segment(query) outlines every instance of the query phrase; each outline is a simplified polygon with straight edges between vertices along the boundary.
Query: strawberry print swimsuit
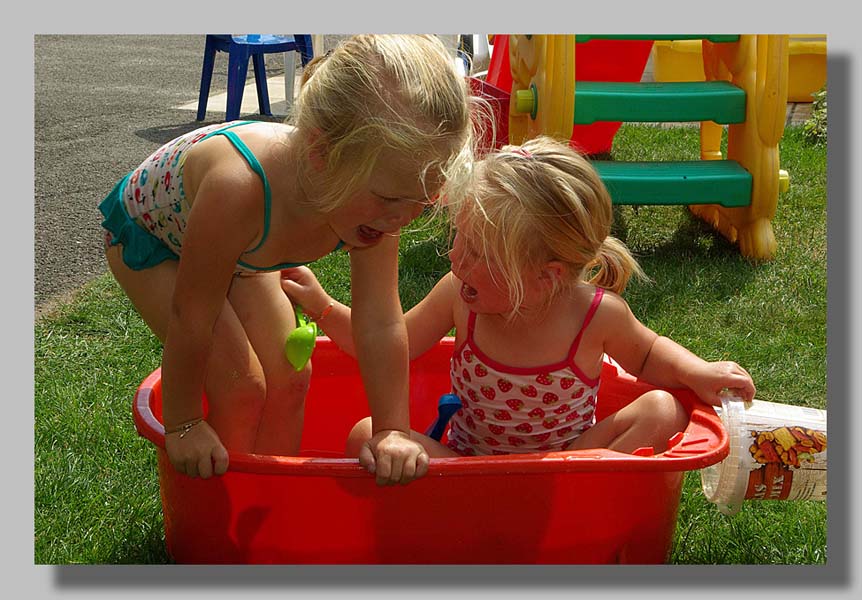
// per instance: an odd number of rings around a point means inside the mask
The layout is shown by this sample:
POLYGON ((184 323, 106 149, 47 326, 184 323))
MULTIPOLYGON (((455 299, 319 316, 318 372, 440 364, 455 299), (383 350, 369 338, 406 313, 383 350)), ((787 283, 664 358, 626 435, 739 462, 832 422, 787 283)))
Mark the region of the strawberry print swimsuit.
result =
POLYGON ((450 362, 450 377, 454 392, 461 400, 462 406, 451 419, 447 436, 449 448, 462 455, 484 455, 566 450, 578 436, 595 424, 595 408, 600 380, 587 377, 575 364, 574 360, 580 341, 603 297, 603 289, 597 287, 590 307, 564 361, 551 365, 523 368, 503 365, 486 356, 474 342, 476 314, 470 311, 466 341, 454 352, 450 362))

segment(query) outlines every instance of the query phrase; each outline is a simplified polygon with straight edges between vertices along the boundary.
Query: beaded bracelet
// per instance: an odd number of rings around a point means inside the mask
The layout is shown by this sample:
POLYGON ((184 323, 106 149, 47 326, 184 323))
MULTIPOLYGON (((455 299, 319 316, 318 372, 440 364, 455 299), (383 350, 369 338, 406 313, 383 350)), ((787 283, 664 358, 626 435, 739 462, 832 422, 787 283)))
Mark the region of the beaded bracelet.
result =
POLYGON ((312 320, 318 323, 324 319, 334 308, 334 302, 330 302, 317 318, 312 320))
POLYGON ((195 426, 203 421, 203 418, 198 418, 179 425, 169 430, 165 430, 165 435, 179 433, 179 438, 181 439, 195 426))

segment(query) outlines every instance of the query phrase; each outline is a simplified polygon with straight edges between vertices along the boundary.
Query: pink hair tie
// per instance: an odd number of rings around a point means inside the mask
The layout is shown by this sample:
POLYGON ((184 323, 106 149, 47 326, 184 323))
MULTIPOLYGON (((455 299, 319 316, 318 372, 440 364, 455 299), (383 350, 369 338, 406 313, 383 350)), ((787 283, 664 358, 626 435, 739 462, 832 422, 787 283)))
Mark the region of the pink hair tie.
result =
POLYGON ((532 158, 533 154, 521 147, 515 148, 512 152, 518 155, 522 156, 526 158, 532 158))

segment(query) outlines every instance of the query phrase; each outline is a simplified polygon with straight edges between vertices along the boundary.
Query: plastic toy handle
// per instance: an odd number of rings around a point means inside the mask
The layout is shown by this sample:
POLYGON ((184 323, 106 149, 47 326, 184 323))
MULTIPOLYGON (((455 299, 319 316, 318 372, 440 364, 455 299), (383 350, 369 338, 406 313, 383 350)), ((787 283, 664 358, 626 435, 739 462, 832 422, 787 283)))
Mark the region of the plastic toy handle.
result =
POLYGON ((517 113, 529 113, 535 118, 536 101, 535 94, 535 86, 533 86, 529 89, 517 90, 515 96, 515 109, 517 113))
POLYGON ((297 327, 306 326, 311 326, 314 330, 315 336, 321 335, 321 331, 316 322, 307 316, 304 312, 301 306, 297 305, 295 308, 295 317, 297 321, 297 327))
POLYGON ((426 430, 425 434, 435 440, 440 441, 448 423, 452 416, 461 408, 462 404, 460 398, 454 394, 443 394, 438 401, 438 417, 426 430))

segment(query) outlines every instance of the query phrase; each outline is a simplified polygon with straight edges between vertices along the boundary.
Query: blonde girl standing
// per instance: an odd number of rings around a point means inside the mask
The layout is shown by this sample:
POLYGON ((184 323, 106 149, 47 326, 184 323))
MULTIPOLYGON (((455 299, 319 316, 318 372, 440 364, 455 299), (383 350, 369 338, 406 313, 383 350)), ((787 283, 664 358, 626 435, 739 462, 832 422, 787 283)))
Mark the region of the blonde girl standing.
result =
POLYGON ((299 449, 310 366, 297 374, 287 361, 283 350, 286 336, 296 325, 293 307, 279 285, 279 270, 310 262, 336 250, 350 252, 354 343, 375 426, 367 446, 380 484, 409 481, 427 468, 427 452, 408 436, 408 352, 406 328, 397 291, 398 232, 441 193, 452 193, 469 160, 472 134, 466 82, 455 73, 452 57, 434 36, 360 35, 347 39, 316 66, 297 98, 292 124, 236 122, 206 126, 165 144, 119 183, 99 207, 105 217, 106 255, 110 269, 150 328, 164 344, 162 373, 167 454, 176 470, 197 478, 226 472, 229 451, 291 455, 299 449), (205 419, 201 399, 205 392, 209 408, 205 419))

